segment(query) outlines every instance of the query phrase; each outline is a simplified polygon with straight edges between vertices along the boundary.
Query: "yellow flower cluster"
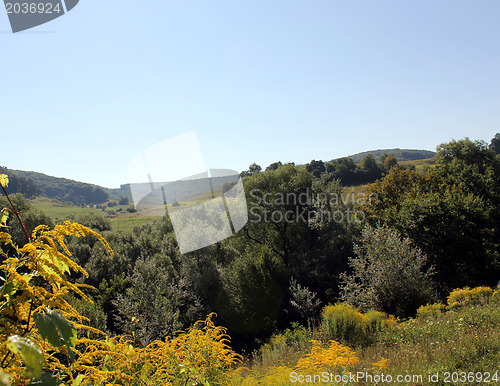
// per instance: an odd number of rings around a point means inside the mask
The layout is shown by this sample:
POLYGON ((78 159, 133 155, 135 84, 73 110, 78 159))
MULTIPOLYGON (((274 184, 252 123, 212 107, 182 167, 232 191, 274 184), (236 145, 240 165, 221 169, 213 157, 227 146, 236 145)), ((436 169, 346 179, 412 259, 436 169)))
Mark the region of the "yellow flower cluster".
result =
POLYGON ((231 377, 231 385, 241 385, 245 386, 258 385, 289 385, 294 384, 293 377, 301 377, 305 379, 309 376, 320 374, 324 372, 344 372, 353 366, 357 365, 359 361, 355 351, 350 348, 332 340, 328 342, 327 346, 316 340, 312 340, 312 347, 309 353, 300 358, 294 368, 286 366, 273 366, 260 373, 257 371, 251 371, 247 369, 241 368, 232 372, 231 377))
MULTIPOLYGON (((68 276, 72 271, 87 275, 86 271, 73 261, 64 237, 71 236, 80 237, 92 235, 102 242, 111 255, 112 251, 107 243, 99 234, 79 224, 65 222, 51 230, 45 226, 38 226, 33 233, 31 241, 20 248, 13 243, 10 235, 0 231, 0 243, 7 247, 0 250, 0 256, 3 260, 0 266, 4 283, 0 300, 0 343, 5 342, 12 336, 23 337, 43 350, 45 369, 56 373, 64 373, 69 380, 74 381, 73 375, 80 369, 74 364, 70 367, 60 359, 69 354, 66 346, 54 347, 39 334, 34 320, 36 315, 43 314, 49 309, 56 310, 65 318, 81 323, 85 320, 65 299, 65 295, 71 292, 91 301, 81 290, 84 285, 70 283, 68 276)), ((11 376, 14 383, 24 384, 28 379, 19 356, 14 356, 7 349, 6 344, 1 344, 0 351, 4 371, 11 376)), ((77 326, 91 329, 81 324, 77 326)), ((5 178, 0 183, 5 183, 5 178)))
POLYGON ((215 382, 215 384, 225 384, 228 369, 241 359, 229 346, 225 328, 215 325, 212 320, 215 314, 210 314, 206 320, 197 322, 195 326, 173 338, 168 338, 164 341, 156 341, 142 349, 133 347, 124 337, 118 337, 104 341, 94 341, 83 339, 79 343, 86 344, 84 352, 81 352, 74 366, 81 368, 85 374, 85 380, 82 385, 130 384, 137 382, 142 385, 155 385, 162 384, 166 385, 203 384, 215 382))
POLYGON ((323 347, 320 341, 312 340, 313 345, 310 353, 306 355, 298 361, 296 368, 299 371, 310 373, 314 373, 326 370, 340 367, 345 368, 349 366, 357 364, 359 361, 354 350, 335 341, 331 340, 328 347, 323 347))
POLYGON ((476 287, 472 289, 467 287, 460 289, 456 289, 451 292, 447 299, 447 310, 453 310, 464 306, 473 305, 484 304, 488 302, 490 298, 493 294, 493 290, 489 287, 476 287))

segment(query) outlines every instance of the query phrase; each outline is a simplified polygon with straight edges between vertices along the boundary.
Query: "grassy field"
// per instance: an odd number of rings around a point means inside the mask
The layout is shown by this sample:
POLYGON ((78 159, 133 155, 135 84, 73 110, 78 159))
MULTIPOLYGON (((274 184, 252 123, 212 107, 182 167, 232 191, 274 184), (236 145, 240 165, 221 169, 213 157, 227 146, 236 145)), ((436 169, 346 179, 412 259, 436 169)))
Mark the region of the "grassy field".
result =
POLYGON ((402 166, 407 167, 411 165, 415 166, 416 170, 419 171, 425 171, 426 169, 433 168, 435 165, 435 160, 434 158, 430 158, 428 159, 417 160, 411 161, 403 161, 398 163, 402 166))
MULTIPOLYGON (((96 214, 100 214, 110 219, 113 231, 130 231, 138 226, 155 221, 157 218, 165 215, 165 210, 163 206, 157 206, 145 209, 140 212, 132 213, 127 212, 131 205, 120 206, 120 205, 109 208, 107 206, 105 210, 89 207, 82 207, 76 206, 69 202, 65 202, 44 197, 38 197, 30 201, 34 206, 47 214, 57 221, 68 219, 75 220, 81 215, 96 214)), ((211 192, 178 202, 178 206, 168 205, 169 211, 174 211, 191 207, 204 202, 212 198, 211 192)), ((214 192, 220 196, 221 190, 214 192)))
POLYGON ((71 203, 59 201, 44 197, 38 197, 30 201, 34 206, 39 209, 46 213, 50 216, 56 220, 63 220, 63 219, 76 217, 82 215, 93 213, 102 213, 102 211, 95 208, 84 207, 80 207, 76 206, 71 203))
POLYGON ((112 231, 130 231, 135 227, 146 223, 153 222, 157 217, 152 216, 145 213, 145 215, 137 213, 128 213, 126 210, 129 206, 117 206, 112 208, 108 208, 104 211, 100 209, 89 207, 79 207, 67 202, 64 202, 43 197, 37 197, 31 201, 34 206, 51 216, 55 220, 76 219, 78 216, 92 214, 100 214, 111 219, 112 231))
POLYGON ((307 328, 297 325, 273 337, 243 365, 248 369, 237 381, 241 384, 280 385, 298 384, 290 380, 290 373, 320 374, 324 371, 335 375, 364 373, 364 377, 355 382, 347 381, 340 384, 360 384, 365 385, 388 384, 415 385, 433 384, 440 385, 463 385, 500 384, 500 284, 495 292, 486 286, 474 289, 455 290, 454 301, 448 300, 447 305, 439 304, 423 307, 416 317, 403 321, 392 318, 386 319, 382 313, 369 312, 363 315, 356 309, 344 304, 324 307, 332 309, 330 313, 324 313, 321 324, 313 328, 307 328), (382 375, 392 378, 393 382, 381 382, 369 378, 382 375), (343 346, 331 345, 331 339, 340 342, 343 346), (313 340, 320 343, 313 349, 313 340))
POLYGON ((111 220, 112 231, 120 231, 125 232, 130 231, 137 227, 147 223, 154 222, 159 217, 150 217, 141 215, 135 212, 134 214, 119 216, 112 219, 111 220))

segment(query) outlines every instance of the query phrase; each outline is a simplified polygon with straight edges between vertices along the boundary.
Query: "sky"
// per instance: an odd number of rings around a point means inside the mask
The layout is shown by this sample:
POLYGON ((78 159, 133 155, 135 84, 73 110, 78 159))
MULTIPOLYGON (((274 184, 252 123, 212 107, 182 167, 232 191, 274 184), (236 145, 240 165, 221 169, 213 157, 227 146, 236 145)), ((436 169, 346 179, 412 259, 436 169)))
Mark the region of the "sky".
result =
MULTIPOLYGON (((206 167, 245 170, 253 161, 264 167, 276 161, 302 163, 320 159, 326 161, 362 151, 394 147, 434 150, 438 144, 466 137, 488 141, 500 130, 500 4, 499 0, 421 0, 417 1, 361 0, 197 0, 183 1, 81 0, 75 8, 62 17, 25 32, 12 33, 6 12, 0 9, 0 124, 1 142, 0 165, 13 169, 30 170, 113 188, 128 182, 128 164, 136 154, 164 140, 195 131, 206 167)), ((174 161, 164 167, 178 168, 174 161)))

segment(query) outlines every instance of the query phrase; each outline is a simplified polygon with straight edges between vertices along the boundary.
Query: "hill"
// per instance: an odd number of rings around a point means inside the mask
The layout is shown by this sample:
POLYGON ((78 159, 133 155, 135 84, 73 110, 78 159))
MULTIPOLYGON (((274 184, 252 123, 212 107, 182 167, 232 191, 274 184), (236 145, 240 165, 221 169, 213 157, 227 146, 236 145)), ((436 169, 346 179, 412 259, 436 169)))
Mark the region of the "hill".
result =
POLYGON ((92 205, 105 203, 109 198, 109 194, 106 189, 96 185, 80 182, 64 178, 53 177, 39 172, 16 170, 1 167, 0 172, 9 175, 10 184, 7 190, 10 193, 23 193, 26 197, 41 196, 53 199, 61 200, 70 202, 76 205, 92 205))
POLYGON ((406 161, 410 161, 433 158, 436 154, 435 152, 426 150, 408 149, 402 149, 397 148, 393 149, 380 149, 368 151, 363 152, 348 156, 347 158, 351 158, 354 162, 361 162, 364 157, 369 154, 372 154, 379 163, 383 155, 388 154, 394 156, 398 162, 406 161))

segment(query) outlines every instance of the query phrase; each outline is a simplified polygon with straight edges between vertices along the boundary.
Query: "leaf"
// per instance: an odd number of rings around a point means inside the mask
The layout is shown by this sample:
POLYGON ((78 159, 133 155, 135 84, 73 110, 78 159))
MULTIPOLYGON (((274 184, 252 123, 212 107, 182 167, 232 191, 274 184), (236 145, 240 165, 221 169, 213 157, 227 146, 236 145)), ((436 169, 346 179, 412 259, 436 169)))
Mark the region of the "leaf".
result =
POLYGON ((62 273, 69 273, 70 269, 67 263, 56 257, 55 258, 47 251, 43 251, 38 255, 39 261, 38 259, 39 264, 43 264, 44 268, 43 269, 52 275, 56 275, 59 277, 62 275, 53 268, 46 264, 47 263, 55 265, 62 273))
POLYGON ((9 302, 12 295, 17 291, 17 287, 14 283, 13 281, 9 280, 4 285, 0 287, 0 298, 5 297, 8 302, 9 302))
POLYGON ((9 217, 10 212, 9 211, 7 208, 4 208, 0 214, 0 227, 7 227, 7 224, 6 224, 9 217))
POLYGON ((86 377, 82 374, 79 374, 75 380, 73 382, 71 386, 78 386, 82 383, 85 378, 86 377))
POLYGON ((60 314, 56 311, 48 309, 46 314, 35 314, 34 319, 38 329, 43 338, 45 338, 55 347, 60 347, 65 344, 68 351, 68 355, 73 362, 74 358, 74 354, 70 347, 76 345, 77 332, 76 328, 60 314))
POLYGON ((34 378, 40 377, 42 373, 44 362, 44 357, 42 351, 38 345, 27 338, 21 337, 17 335, 12 335, 7 341, 6 345, 9 350, 15 354, 20 354, 26 367, 30 373, 34 378))
POLYGON ((4 174, 0 174, 0 185, 4 187, 7 187, 9 182, 8 176, 4 174))

